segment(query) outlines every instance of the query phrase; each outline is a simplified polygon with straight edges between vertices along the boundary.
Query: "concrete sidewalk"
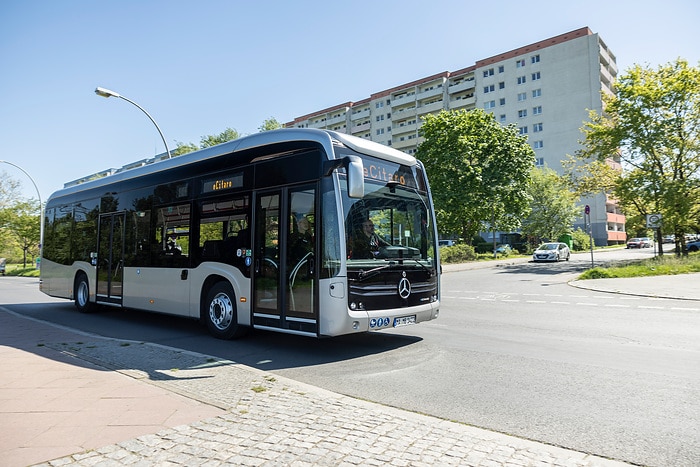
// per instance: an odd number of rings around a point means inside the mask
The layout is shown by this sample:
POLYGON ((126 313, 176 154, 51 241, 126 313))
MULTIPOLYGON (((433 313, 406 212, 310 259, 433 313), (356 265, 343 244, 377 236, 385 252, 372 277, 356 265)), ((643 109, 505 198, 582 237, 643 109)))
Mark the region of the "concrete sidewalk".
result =
MULTIPOLYGON (((691 274, 652 276, 647 277, 577 280, 570 281, 569 285, 578 288, 600 292, 657 298, 688 300, 700 301, 700 272, 691 274)), ((451 264, 443 264, 443 273, 447 273, 493 267, 505 267, 529 263, 532 259, 520 257, 520 258, 508 258, 492 261, 451 264)))
POLYGON ((295 465, 547 465, 600 466, 627 465, 615 461, 363 401, 344 396, 217 358, 152 344, 121 341, 78 333, 17 315, 0 306, 0 357, 3 363, 3 375, 0 381, 0 466, 45 465, 295 465))
POLYGON ((692 274, 653 276, 647 277, 577 280, 568 283, 575 287, 594 291, 646 297, 700 301, 700 273, 692 274))

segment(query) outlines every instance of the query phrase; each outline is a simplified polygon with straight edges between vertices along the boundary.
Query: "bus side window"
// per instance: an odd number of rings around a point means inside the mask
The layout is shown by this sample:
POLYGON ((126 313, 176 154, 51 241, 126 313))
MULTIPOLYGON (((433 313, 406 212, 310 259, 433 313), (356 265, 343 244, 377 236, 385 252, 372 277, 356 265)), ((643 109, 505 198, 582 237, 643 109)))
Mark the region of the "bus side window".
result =
POLYGON ((157 263, 163 266, 182 267, 186 268, 190 249, 190 207, 188 203, 183 205, 163 207, 158 209, 158 217, 156 227, 156 240, 158 245, 156 250, 160 259, 157 263))

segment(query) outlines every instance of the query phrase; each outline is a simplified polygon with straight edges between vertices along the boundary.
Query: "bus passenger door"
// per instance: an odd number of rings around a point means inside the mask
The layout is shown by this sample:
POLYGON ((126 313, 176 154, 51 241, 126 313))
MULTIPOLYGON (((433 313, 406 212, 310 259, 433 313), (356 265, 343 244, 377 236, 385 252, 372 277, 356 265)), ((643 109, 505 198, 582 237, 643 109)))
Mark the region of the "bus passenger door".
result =
POLYGON ((102 214, 99 219, 97 271, 97 302, 101 303, 121 305, 123 293, 124 241, 125 227, 125 212, 102 214))
POLYGON ((256 195, 254 225, 253 321, 256 326, 276 328, 316 335, 318 331, 317 299, 316 295, 318 279, 315 270, 316 253, 315 216, 315 184, 302 187, 288 188, 256 195))
POLYGON ((253 287, 254 323, 279 328, 281 323, 279 282, 281 277, 280 250, 279 239, 280 225, 281 191, 256 195, 254 222, 254 264, 253 287))

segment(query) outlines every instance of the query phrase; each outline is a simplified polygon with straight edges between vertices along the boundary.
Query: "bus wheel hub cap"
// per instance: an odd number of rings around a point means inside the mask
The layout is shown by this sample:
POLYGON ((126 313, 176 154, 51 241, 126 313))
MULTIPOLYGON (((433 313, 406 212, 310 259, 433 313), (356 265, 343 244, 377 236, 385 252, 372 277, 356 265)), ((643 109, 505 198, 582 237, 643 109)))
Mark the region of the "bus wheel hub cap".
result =
POLYGON ((209 313, 211 322, 219 329, 226 329, 232 321, 233 313, 233 306, 231 301, 227 295, 223 294, 219 294, 210 302, 209 313))

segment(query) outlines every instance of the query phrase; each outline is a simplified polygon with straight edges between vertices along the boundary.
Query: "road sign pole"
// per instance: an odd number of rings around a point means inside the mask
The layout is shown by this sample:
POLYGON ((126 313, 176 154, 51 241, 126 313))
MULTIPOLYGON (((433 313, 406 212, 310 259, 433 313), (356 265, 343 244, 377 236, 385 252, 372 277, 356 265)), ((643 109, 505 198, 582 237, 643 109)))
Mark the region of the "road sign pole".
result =
POLYGON ((595 267, 594 266, 593 247, 592 226, 590 216, 590 206, 586 204, 585 208, 585 212, 584 221, 586 222, 589 235, 590 246, 591 258, 591 268, 595 267))

